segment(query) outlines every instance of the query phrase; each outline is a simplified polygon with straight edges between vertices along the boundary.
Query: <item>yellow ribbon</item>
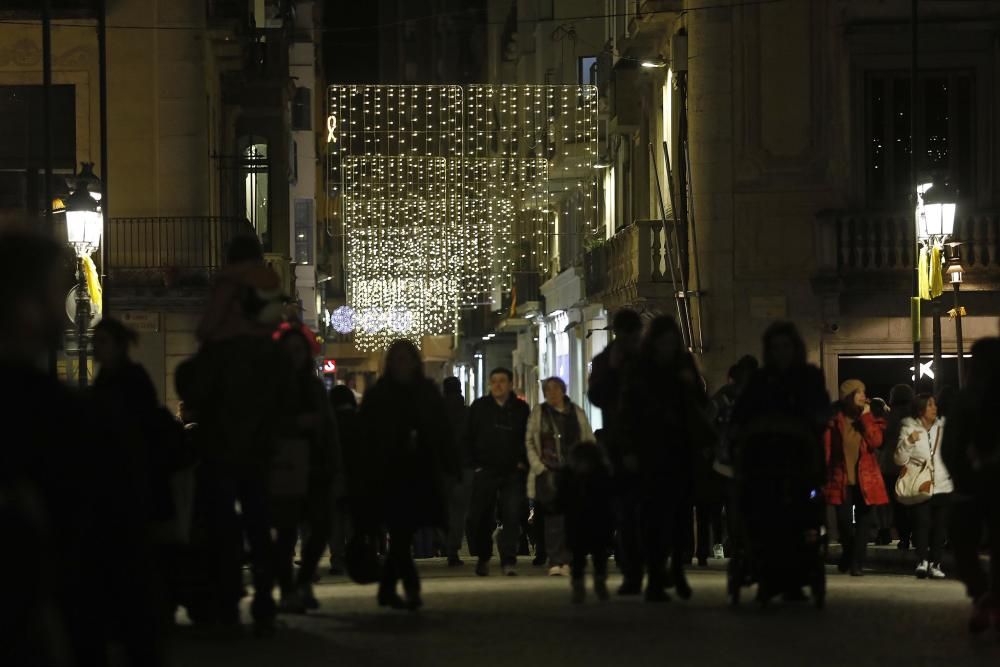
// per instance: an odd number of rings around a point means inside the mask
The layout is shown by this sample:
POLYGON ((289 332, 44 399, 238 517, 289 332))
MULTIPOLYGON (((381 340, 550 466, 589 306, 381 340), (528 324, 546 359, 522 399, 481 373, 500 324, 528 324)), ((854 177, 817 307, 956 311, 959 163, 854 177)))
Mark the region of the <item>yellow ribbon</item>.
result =
POLYGON ((89 256, 83 257, 83 265, 88 294, 96 313, 101 313, 103 310, 103 294, 95 264, 89 256))
POLYGON ((941 295, 943 291, 942 249, 941 245, 935 244, 931 250, 930 255, 930 263, 929 290, 931 298, 935 298, 941 295))

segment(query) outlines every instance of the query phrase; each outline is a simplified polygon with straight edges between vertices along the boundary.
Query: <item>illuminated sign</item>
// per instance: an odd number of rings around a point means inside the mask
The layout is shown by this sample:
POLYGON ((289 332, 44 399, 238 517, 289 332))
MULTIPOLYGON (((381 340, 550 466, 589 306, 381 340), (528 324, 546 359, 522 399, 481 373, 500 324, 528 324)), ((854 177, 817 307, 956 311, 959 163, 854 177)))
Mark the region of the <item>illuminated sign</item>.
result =
POLYGON ((336 359, 324 359, 322 371, 324 375, 331 375, 336 373, 336 359))

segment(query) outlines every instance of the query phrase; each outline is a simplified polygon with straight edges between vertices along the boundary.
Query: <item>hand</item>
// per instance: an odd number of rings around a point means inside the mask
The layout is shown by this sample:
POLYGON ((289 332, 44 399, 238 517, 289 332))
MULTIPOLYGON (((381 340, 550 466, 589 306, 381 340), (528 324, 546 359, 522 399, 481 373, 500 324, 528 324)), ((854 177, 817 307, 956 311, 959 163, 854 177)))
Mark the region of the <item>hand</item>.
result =
POLYGON ((907 438, 908 442, 912 444, 916 444, 920 438, 920 433, 917 431, 913 431, 907 438))

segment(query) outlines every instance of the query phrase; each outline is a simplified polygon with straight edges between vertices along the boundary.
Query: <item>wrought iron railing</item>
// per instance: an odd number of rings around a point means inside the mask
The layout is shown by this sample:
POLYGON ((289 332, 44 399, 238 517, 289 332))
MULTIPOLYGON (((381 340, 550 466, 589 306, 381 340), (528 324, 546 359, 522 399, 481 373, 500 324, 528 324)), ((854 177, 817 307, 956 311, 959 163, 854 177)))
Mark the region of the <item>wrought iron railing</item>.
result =
POLYGON ((207 285, 213 275, 223 264, 226 251, 231 240, 236 236, 253 232, 246 221, 234 218, 208 217, 140 217, 136 218, 113 218, 108 221, 105 232, 109 255, 106 271, 109 280, 115 286, 187 287, 207 285))

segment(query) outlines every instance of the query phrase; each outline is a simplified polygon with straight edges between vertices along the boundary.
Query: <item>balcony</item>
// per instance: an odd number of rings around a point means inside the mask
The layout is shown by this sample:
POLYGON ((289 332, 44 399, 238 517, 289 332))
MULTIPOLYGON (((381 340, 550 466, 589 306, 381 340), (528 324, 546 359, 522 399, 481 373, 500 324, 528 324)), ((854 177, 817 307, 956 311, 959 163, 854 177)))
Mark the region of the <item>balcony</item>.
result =
POLYGON ((589 250, 584 256, 584 279, 587 296, 593 300, 600 300, 610 312, 623 307, 640 307, 645 303, 664 305, 673 299, 674 287, 671 277, 671 265, 677 266, 677 225, 670 221, 665 225, 661 220, 640 220, 622 229, 606 242, 589 250))
MULTIPOLYGON (((911 273, 914 267, 914 232, 912 215, 840 211, 823 211, 818 216, 816 234, 816 251, 819 270, 814 284, 818 290, 828 292, 851 291, 893 291, 908 292, 911 288, 911 273)), ((966 283, 962 289, 993 290, 1000 287, 1000 213, 974 213, 956 217, 954 238, 963 241, 961 251, 966 283)))
POLYGON ((121 288, 154 296, 186 292, 203 292, 210 282, 213 275, 222 267, 229 242, 236 236, 252 232, 245 220, 219 217, 147 217, 143 218, 110 218, 105 233, 109 254, 106 272, 112 295, 121 288))

